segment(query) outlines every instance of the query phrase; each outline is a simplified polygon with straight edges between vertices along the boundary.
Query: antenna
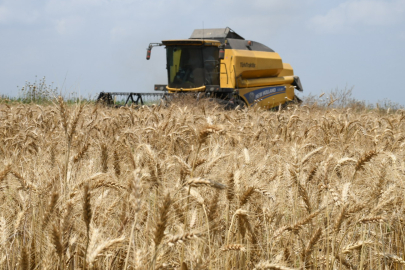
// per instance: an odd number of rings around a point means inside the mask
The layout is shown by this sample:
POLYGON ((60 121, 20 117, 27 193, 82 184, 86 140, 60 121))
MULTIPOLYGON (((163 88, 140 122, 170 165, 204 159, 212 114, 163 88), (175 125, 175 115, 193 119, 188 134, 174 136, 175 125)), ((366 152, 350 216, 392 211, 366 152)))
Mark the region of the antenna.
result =
POLYGON ((205 30, 204 25, 204 21, 202 22, 203 24, 203 42, 204 40, 204 32, 205 30))

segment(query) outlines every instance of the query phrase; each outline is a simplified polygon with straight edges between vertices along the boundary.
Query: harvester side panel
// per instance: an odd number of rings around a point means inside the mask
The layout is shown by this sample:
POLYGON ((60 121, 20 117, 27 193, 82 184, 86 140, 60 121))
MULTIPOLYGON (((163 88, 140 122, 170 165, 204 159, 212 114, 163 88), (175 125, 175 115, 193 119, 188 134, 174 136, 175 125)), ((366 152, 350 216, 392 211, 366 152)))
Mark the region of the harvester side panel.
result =
POLYGON ((294 88, 292 84, 294 81, 293 70, 291 65, 282 62, 281 58, 276 52, 262 51, 255 51, 232 49, 225 49, 225 58, 221 61, 220 78, 221 88, 231 88, 238 89, 239 96, 249 106, 256 104, 265 108, 270 108, 294 99, 294 88))
POLYGON ((221 88, 238 88, 237 82, 235 78, 249 79, 258 78, 265 78, 278 77, 280 74, 293 75, 293 71, 290 65, 286 64, 283 64, 281 57, 277 53, 273 52, 250 51, 246 50, 241 50, 225 49, 225 58, 221 60, 220 77, 221 88), (287 70, 283 71, 285 67, 287 70))

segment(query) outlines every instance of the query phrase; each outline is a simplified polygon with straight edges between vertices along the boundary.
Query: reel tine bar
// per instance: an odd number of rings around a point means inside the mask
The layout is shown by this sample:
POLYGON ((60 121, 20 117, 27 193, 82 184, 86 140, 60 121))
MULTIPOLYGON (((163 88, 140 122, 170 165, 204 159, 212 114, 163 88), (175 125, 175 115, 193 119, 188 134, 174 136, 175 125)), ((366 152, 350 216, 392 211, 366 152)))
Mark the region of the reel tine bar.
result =
POLYGON ((128 105, 130 101, 131 103, 137 105, 144 105, 144 98, 164 98, 165 93, 144 93, 124 92, 101 92, 97 98, 97 102, 103 102, 108 105, 114 105, 115 101, 114 102, 113 96, 127 96, 124 106, 128 105))

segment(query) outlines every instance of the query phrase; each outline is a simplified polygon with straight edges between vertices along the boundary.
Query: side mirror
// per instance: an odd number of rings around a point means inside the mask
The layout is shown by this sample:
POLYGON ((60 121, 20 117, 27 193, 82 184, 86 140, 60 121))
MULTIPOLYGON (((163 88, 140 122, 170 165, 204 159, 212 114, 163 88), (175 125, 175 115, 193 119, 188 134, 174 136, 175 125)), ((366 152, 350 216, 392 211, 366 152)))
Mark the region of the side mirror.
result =
POLYGON ((150 44, 148 48, 147 47, 147 52, 146 59, 149 60, 151 55, 152 46, 150 44))
POLYGON ((147 49, 147 53, 146 58, 148 60, 150 59, 152 47, 157 46, 161 46, 164 44, 160 43, 150 43, 147 49))
POLYGON ((225 47, 223 44, 219 46, 219 54, 218 59, 224 59, 225 47))

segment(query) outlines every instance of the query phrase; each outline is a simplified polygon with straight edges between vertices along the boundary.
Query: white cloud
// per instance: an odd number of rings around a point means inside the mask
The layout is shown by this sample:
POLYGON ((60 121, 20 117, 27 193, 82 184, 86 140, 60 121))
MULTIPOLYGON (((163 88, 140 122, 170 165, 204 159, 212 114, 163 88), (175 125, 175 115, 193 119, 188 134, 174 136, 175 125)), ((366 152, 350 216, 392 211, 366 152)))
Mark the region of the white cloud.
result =
POLYGON ((99 6, 107 2, 104 0, 48 0, 45 6, 45 9, 48 14, 63 14, 70 13, 75 12, 73 13, 80 12, 85 12, 90 10, 95 7, 99 6))
POLYGON ((299 0, 301 1, 293 0, 285 0, 281 1, 277 0, 253 0, 248 4, 253 5, 253 6, 262 10, 267 10, 270 8, 272 11, 277 10, 286 10, 286 9, 290 10, 296 8, 298 8, 307 3, 311 2, 311 0, 299 0))
POLYGON ((81 30, 84 23, 84 19, 80 17, 76 16, 72 16, 74 17, 68 17, 55 20, 55 28, 59 35, 72 35, 76 33, 81 30))
POLYGON ((9 15, 11 15, 8 9, 4 6, 0 6, 0 23, 4 23, 8 21, 11 16, 9 15))
POLYGON ((358 26, 383 26, 394 25, 403 21, 405 14, 405 0, 394 0, 390 1, 378 0, 349 0, 332 9, 324 15, 319 15, 314 17, 310 20, 309 27, 321 32, 335 32, 352 30, 358 26))
POLYGON ((126 38, 131 37, 131 32, 130 30, 123 27, 115 27, 110 30, 110 40, 113 42, 120 42, 124 40, 126 38))
POLYGON ((36 8, 34 8, 30 5, 24 6, 24 3, 21 1, 5 1, 0 7, 0 24, 7 24, 18 23, 29 24, 34 22, 39 18, 39 13, 36 8))

